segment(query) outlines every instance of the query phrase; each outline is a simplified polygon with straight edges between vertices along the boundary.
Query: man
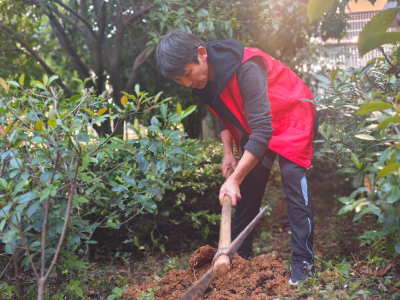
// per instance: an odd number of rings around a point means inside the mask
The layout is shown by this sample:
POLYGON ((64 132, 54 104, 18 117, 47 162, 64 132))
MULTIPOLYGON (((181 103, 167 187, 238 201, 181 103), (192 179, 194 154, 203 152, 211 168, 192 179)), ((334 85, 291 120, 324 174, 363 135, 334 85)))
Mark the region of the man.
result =
MULTIPOLYGON (((156 53, 157 64, 163 76, 174 79, 178 83, 193 89, 194 94, 207 104, 209 108, 218 118, 218 125, 224 149, 224 156, 221 168, 224 178, 231 167, 235 171, 221 187, 219 198, 221 203, 225 195, 229 195, 236 209, 232 222, 232 240, 236 237, 258 213, 273 162, 278 154, 283 185, 288 201, 288 216, 292 234, 291 245, 293 252, 293 270, 289 284, 297 284, 301 280, 311 276, 309 272, 313 267, 313 208, 307 185, 306 170, 311 164, 313 139, 314 135, 315 105, 310 101, 302 101, 306 99, 312 99, 312 94, 303 82, 290 69, 258 49, 246 47, 239 40, 214 41, 206 44, 193 35, 181 30, 174 30, 165 36, 158 46, 156 53), (233 141, 235 141, 237 149, 242 148, 244 152, 238 164, 233 152, 233 141)), ((250 258, 252 249, 252 233, 239 248, 238 254, 245 258, 250 258)))

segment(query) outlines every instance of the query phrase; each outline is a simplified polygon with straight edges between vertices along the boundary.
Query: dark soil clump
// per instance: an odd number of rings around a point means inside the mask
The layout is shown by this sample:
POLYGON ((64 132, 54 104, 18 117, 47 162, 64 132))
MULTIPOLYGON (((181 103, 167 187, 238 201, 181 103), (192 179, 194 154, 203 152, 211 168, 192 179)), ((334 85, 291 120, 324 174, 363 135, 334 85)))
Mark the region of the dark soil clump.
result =
MULTIPOLYGON (((225 278, 215 278, 209 287, 200 299, 220 300, 227 299, 231 300, 248 299, 253 300, 264 299, 273 299, 277 296, 282 296, 295 291, 290 288, 288 282, 290 277, 287 271, 283 260, 277 256, 275 252, 258 256, 250 260, 246 260, 235 254, 233 258, 231 270, 225 278)), ((212 259, 215 254, 216 249, 207 245, 198 249, 191 255, 189 264, 190 268, 185 270, 174 270, 167 272, 159 282, 148 283, 138 286, 132 286, 125 292, 124 297, 128 296, 135 299, 141 295, 141 292, 148 292, 148 288, 161 287, 153 293, 157 299, 162 299, 171 300, 180 299, 192 284, 204 275, 211 266, 212 259)))

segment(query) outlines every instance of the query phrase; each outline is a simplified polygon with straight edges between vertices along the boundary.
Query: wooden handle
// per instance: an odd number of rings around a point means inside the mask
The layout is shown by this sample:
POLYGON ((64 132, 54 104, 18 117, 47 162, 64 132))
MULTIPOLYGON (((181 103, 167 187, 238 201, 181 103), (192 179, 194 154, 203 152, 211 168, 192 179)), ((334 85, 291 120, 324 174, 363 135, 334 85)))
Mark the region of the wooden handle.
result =
MULTIPOLYGON (((223 200, 221 216, 220 234, 219 241, 218 249, 227 248, 231 245, 231 217, 232 205, 231 198, 226 195, 223 200)), ((225 276, 228 272, 230 268, 230 259, 228 255, 222 254, 216 258, 213 268, 213 272, 216 277, 221 277, 225 276)), ((227 180, 233 172, 233 169, 229 169, 227 173, 227 180)))

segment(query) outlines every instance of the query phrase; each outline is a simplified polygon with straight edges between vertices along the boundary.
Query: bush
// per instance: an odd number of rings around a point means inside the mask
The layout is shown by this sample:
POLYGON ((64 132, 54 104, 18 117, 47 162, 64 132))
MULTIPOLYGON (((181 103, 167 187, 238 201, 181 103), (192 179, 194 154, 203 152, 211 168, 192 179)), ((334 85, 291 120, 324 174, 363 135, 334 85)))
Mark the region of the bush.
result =
MULTIPOLYGON (((19 82, 0 80, 2 88, 0 127, 3 131, 0 140, 0 198, 0 237, 8 254, 22 253, 25 257, 21 263, 22 267, 32 268, 38 283, 39 299, 43 299, 46 291, 46 284, 54 270, 60 275, 63 271, 86 267, 82 259, 90 244, 97 243, 90 239, 97 227, 102 226, 118 228, 140 214, 153 213, 162 199, 166 184, 178 170, 190 168, 198 145, 195 141, 186 141, 184 133, 175 129, 175 124, 193 111, 195 106, 183 111, 179 104, 177 112, 168 115, 166 100, 158 102, 159 96, 152 97, 136 88, 136 95, 124 95, 121 100, 123 108, 110 103, 105 95, 97 96, 92 90, 85 90, 82 94, 66 99, 50 85, 58 76, 43 77, 43 82, 33 81, 32 87, 23 86, 24 80, 23 74, 19 82), (99 138, 92 133, 93 124, 113 119, 116 128, 128 117, 149 112, 157 108, 161 113, 153 116, 145 134, 137 131, 137 138, 125 141, 113 136, 99 138)), ((71 279, 69 290, 74 291, 75 297, 84 295, 78 281, 71 279)), ((57 290, 57 284, 53 284, 48 292, 57 290)))
POLYGON ((400 118, 399 94, 400 82, 398 75, 400 69, 394 65, 398 62, 393 61, 393 57, 397 57, 397 48, 385 58, 378 58, 371 60, 364 68, 351 68, 347 70, 338 69, 332 72, 329 78, 319 75, 320 87, 324 89, 324 95, 319 97, 319 109, 324 111, 323 123, 320 127, 322 139, 316 141, 320 146, 315 155, 324 157, 339 164, 339 173, 351 179, 355 190, 347 197, 338 198, 344 205, 338 214, 356 212, 353 219, 354 223, 367 215, 375 216, 379 231, 366 232, 361 238, 366 240, 363 244, 372 242, 376 238, 386 238, 387 253, 397 257, 400 252, 400 177, 400 134, 399 130, 400 118))

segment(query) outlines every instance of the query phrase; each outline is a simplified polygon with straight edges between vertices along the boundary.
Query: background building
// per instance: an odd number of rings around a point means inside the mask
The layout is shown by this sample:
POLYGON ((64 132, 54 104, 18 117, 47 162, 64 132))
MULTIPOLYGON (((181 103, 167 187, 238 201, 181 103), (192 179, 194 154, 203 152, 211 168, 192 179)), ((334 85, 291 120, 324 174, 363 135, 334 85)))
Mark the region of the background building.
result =
MULTIPOLYGON (((349 16, 349 26, 346 31, 346 36, 342 39, 340 41, 336 39, 330 39, 324 43, 320 40, 323 45, 323 55, 319 64, 325 66, 329 69, 334 69, 338 67, 346 68, 364 65, 373 58, 383 56, 379 50, 374 50, 366 54, 361 58, 358 52, 357 44, 360 33, 368 21, 370 21, 376 14, 385 9, 396 7, 396 2, 389 2, 386 0, 377 0, 374 6, 367 0, 353 0, 348 5, 346 11, 349 16)), ((389 31, 395 31, 397 25, 395 21, 389 31)))

